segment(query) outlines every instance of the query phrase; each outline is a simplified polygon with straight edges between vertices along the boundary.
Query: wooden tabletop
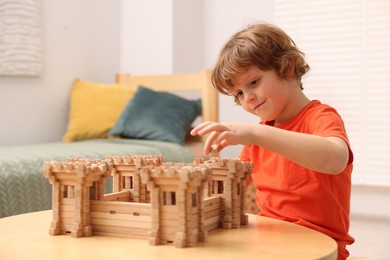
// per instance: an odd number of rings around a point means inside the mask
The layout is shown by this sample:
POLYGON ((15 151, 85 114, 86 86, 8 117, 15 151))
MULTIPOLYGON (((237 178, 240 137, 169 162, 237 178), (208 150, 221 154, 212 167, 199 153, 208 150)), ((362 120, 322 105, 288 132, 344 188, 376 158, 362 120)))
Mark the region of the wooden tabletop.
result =
POLYGON ((123 259, 157 259, 162 260, 166 259, 173 260, 178 259, 189 260, 194 259, 199 260, 238 259, 297 259, 301 260, 308 259, 337 259, 337 245, 335 241, 326 235, 304 227, 283 221, 253 215, 249 215, 249 224, 238 229, 218 229, 208 233, 208 242, 198 243, 196 247, 186 248, 177 248, 171 245, 150 246, 147 240, 99 236, 75 238, 66 235, 50 236, 48 231, 51 220, 51 210, 19 215, 0 219, 0 260, 19 259, 80 259, 84 260, 91 259, 95 260, 104 259, 118 260, 123 259))

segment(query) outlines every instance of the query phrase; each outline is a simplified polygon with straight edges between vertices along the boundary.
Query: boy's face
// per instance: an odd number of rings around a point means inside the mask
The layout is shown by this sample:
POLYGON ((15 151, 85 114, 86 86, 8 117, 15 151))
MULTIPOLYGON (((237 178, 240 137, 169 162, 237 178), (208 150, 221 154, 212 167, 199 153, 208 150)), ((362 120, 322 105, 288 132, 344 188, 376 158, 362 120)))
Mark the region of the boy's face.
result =
POLYGON ((235 78, 235 82, 237 82, 237 86, 229 89, 239 104, 248 112, 258 116, 263 120, 269 121, 274 120, 278 123, 282 123, 288 120, 294 115, 292 110, 293 104, 291 104, 293 97, 296 93, 298 85, 296 81, 292 79, 288 79, 288 80, 280 78, 274 70, 265 71, 261 70, 256 66, 251 66, 248 70, 235 78))

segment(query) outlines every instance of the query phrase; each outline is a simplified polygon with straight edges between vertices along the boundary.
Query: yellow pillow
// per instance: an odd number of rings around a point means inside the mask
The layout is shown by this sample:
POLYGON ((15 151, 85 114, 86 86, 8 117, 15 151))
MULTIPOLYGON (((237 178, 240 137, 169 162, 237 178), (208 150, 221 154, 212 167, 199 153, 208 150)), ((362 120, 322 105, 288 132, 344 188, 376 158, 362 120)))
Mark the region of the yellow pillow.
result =
POLYGON ((123 85, 113 84, 104 84, 82 81, 76 78, 71 91, 69 120, 66 133, 63 137, 63 142, 68 142, 88 139, 107 138, 109 130, 113 127, 128 102, 136 92, 137 88, 123 85))

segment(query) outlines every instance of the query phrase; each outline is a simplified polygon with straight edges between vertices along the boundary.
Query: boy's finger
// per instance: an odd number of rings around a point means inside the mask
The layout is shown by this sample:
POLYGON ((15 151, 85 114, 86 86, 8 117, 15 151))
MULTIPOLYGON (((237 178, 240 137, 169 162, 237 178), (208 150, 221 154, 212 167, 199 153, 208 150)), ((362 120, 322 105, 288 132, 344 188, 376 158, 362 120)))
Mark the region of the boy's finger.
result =
POLYGON ((218 136, 218 133, 216 132, 212 132, 208 137, 206 140, 204 147, 204 151, 205 155, 207 155, 211 153, 212 145, 214 144, 215 140, 218 136))
POLYGON ((206 121, 208 122, 203 122, 193 128, 190 133, 192 135, 200 135, 199 132, 200 131, 209 125, 213 123, 214 122, 206 121))

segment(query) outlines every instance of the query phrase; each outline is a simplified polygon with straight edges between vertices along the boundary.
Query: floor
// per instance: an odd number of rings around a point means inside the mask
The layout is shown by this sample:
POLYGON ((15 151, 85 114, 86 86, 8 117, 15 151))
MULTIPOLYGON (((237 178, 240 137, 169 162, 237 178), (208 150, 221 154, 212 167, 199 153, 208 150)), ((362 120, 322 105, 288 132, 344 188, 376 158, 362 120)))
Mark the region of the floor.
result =
POLYGON ((352 216, 351 219, 350 233, 355 239, 355 243, 347 248, 351 255, 350 260, 390 260, 390 219, 371 218, 362 216, 352 216))

